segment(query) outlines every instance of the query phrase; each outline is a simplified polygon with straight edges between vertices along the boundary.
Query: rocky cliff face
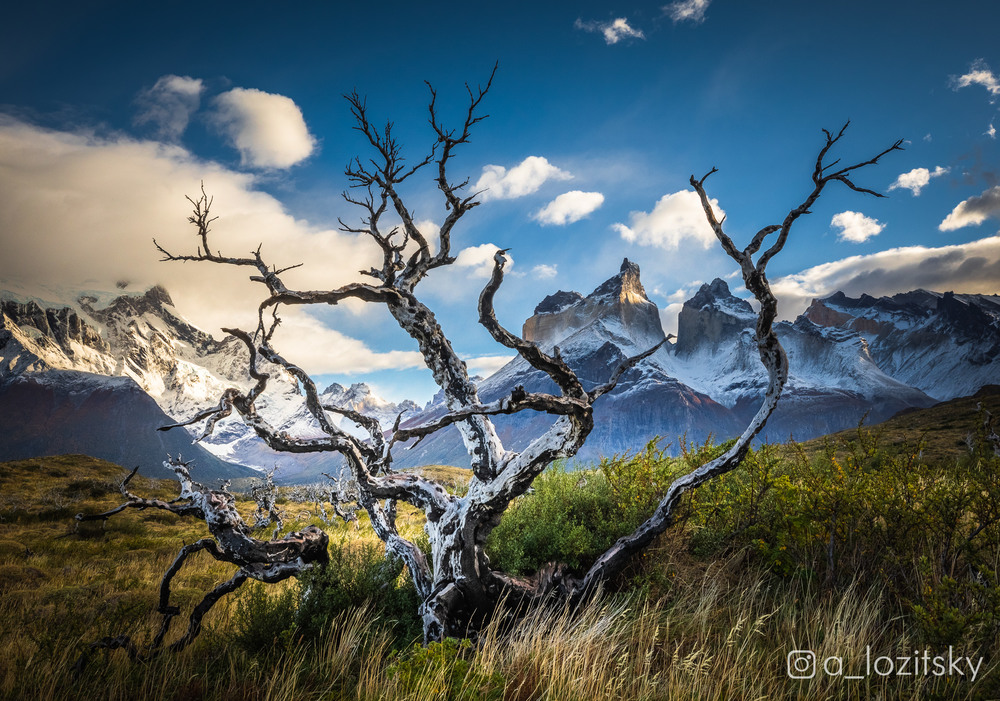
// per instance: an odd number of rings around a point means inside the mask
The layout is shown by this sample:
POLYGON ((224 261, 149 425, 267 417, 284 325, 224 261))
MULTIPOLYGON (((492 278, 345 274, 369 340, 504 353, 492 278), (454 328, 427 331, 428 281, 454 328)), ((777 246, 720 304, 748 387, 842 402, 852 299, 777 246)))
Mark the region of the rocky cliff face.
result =
POLYGON ((560 291, 545 298, 535 309, 535 313, 523 325, 522 337, 544 347, 550 347, 565 338, 597 322, 616 325, 635 342, 641 339, 659 342, 664 336, 656 305, 648 299, 640 279, 639 266, 625 258, 618 274, 604 282, 586 297, 576 292, 560 291))
POLYGON ((756 322, 756 314, 749 303, 732 295, 726 282, 716 278, 712 283, 703 285, 693 297, 684 303, 678 317, 678 335, 675 350, 678 357, 689 357, 697 353, 716 354, 724 344, 729 343, 745 329, 752 329, 756 322))
MULTIPOLYGON (((776 332, 789 357, 789 380, 778 408, 765 429, 764 437, 770 440, 804 439, 854 426, 867 414, 870 422, 881 421, 906 408, 930 406, 933 398, 885 373, 872 356, 866 339, 851 328, 819 325, 802 315, 794 323, 780 322, 775 325, 776 332)), ((679 317, 678 340, 670 369, 679 380, 711 396, 734 411, 741 422, 747 422, 759 406, 766 384, 766 377, 758 359, 753 333, 757 317, 748 303, 734 296, 724 281, 717 279, 701 288, 685 305, 679 317)))

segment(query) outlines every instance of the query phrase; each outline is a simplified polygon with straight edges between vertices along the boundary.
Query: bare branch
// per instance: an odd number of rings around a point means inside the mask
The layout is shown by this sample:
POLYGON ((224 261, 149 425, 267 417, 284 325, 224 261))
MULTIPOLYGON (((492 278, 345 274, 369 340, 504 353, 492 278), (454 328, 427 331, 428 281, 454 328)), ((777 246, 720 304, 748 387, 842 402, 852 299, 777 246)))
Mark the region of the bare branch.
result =
POLYGON ((977 411, 982 411, 984 436, 991 445, 995 455, 1000 457, 1000 435, 998 435, 994 426, 994 418, 991 412, 983 408, 981 401, 977 406, 977 411))
POLYGON ((430 435, 449 425, 454 424, 474 416, 513 414, 529 409, 555 415, 568 415, 586 409, 586 405, 577 399, 566 397, 558 397, 543 393, 527 393, 519 385, 506 396, 489 403, 469 405, 448 413, 428 423, 412 427, 395 429, 391 438, 390 446, 395 443, 430 435))
POLYGON ((495 340, 505 346, 514 350, 530 364, 550 377, 566 396, 583 400, 587 395, 577 376, 558 355, 551 356, 545 353, 535 344, 524 340, 502 327, 496 318, 493 305, 493 299, 503 280, 503 269, 506 263, 505 248, 494 253, 494 267, 491 278, 480 295, 479 303, 480 323, 488 330, 495 340))
POLYGON ((705 181, 715 168, 699 180, 691 176, 690 183, 699 195, 709 223, 725 250, 740 266, 745 286, 760 304, 755 334, 761 363, 768 372, 768 385, 760 408, 738 439, 724 454, 674 481, 652 515, 633 533, 620 539, 596 561, 580 581, 567 582, 566 587, 575 598, 587 595, 612 574, 619 571, 633 554, 644 548, 673 522, 681 496, 712 478, 735 469, 743 460, 753 440, 762 429, 775 409, 788 377, 787 357, 773 329, 777 313, 777 301, 771 290, 765 274, 766 265, 783 247, 792 225, 799 216, 806 213, 829 181, 840 180, 856 191, 871 192, 854 186, 846 176, 850 172, 878 162, 880 158, 892 151, 900 149, 901 140, 868 160, 825 175, 824 157, 848 129, 846 123, 835 137, 825 130, 826 142, 820 151, 813 174, 814 189, 802 204, 789 212, 780 226, 773 225, 765 226, 757 233, 744 251, 739 251, 717 221, 704 186, 705 181), (753 264, 752 255, 760 248, 765 236, 779 231, 778 240, 753 264))
POLYGON ((610 379, 604 384, 588 392, 589 399, 592 402, 614 389, 623 374, 640 362, 654 353, 658 350, 672 338, 674 338, 674 334, 669 334, 661 341, 652 347, 641 353, 626 359, 620 363, 613 373, 610 379))

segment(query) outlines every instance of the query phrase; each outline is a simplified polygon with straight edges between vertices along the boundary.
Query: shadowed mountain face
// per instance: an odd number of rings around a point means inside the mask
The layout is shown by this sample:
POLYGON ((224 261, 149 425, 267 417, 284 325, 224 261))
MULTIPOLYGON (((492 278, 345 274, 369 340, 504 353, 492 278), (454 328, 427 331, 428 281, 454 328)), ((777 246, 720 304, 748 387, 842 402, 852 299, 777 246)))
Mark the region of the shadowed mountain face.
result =
MULTIPOLYGON (((215 434, 200 444, 219 460, 201 454, 181 428, 162 434, 151 430, 173 419, 182 420, 215 403, 226 386, 249 386, 246 350, 232 339, 220 342, 186 322, 173 307, 166 290, 157 286, 141 294, 106 295, 69 293, 55 303, 0 293, 0 460, 56 452, 80 452, 156 470, 167 452, 194 456, 220 475, 229 474, 226 462, 266 469, 279 463, 278 480, 309 481, 342 465, 339 456, 278 454, 266 446, 235 417, 219 422, 215 434)), ((971 394, 984 384, 1000 382, 1000 297, 916 291, 887 298, 849 298, 839 293, 813 303, 798 320, 776 324, 778 334, 789 355, 790 380, 762 438, 769 440, 803 439, 855 426, 866 414, 873 423, 908 408, 926 407, 938 400, 971 394)), ((701 287, 679 313, 677 343, 665 347, 623 375, 617 388, 595 404, 595 428, 578 458, 582 460, 638 449, 652 437, 723 440, 739 433, 759 406, 766 380, 753 337, 756 316, 749 303, 732 295, 726 282, 717 279, 701 287)), ((543 299, 523 326, 523 336, 552 353, 555 346, 588 389, 606 381, 623 360, 664 340, 658 309, 642 287, 639 266, 626 259, 618 272, 588 295, 562 290, 543 299)), ((387 430, 402 410, 406 425, 420 424, 446 412, 441 394, 421 410, 411 402, 392 404, 375 396, 365 384, 331 386, 323 392, 323 402, 375 415, 387 430)), ((297 385, 277 367, 268 367, 273 379, 259 410, 274 426, 298 436, 320 435, 303 406, 297 385)), ((450 427, 406 450, 395 450, 397 467, 439 463, 468 466, 468 456, 456 428, 450 427)), ((481 399, 490 402, 520 385, 530 391, 556 391, 550 379, 518 358, 479 384, 481 399)), ((547 415, 527 412, 495 419, 507 449, 522 450, 552 423, 547 415)), ((360 436, 361 429, 333 414, 330 419, 360 436)))
POLYGON ((51 371, 44 373, 25 375, 0 384, 0 426, 4 427, 4 436, 0 443, 0 461, 73 453, 85 454, 129 467, 139 466, 141 474, 150 477, 172 479, 175 475, 161 464, 168 454, 193 461, 191 471, 195 479, 206 483, 251 476, 258 473, 248 468, 223 462, 201 447, 193 444, 185 432, 160 432, 155 429, 171 422, 149 395, 128 377, 108 377, 71 371, 51 371))

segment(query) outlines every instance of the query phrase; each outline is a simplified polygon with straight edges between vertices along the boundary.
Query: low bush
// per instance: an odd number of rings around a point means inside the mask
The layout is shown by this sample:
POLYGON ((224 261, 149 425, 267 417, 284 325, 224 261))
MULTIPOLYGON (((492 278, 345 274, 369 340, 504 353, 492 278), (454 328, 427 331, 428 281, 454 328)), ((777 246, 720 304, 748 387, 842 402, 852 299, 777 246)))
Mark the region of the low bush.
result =
POLYGON ((344 611, 364 606, 369 607, 373 614, 390 625, 398 640, 405 645, 422 635, 422 626, 417 614, 419 601, 411 579, 403 574, 404 566, 400 559, 385 557, 384 546, 368 541, 339 544, 331 548, 330 561, 325 567, 311 569, 300 578, 297 586, 298 602, 295 623, 298 633, 308 638, 318 638, 329 621, 344 611))
POLYGON ((347 612, 362 608, 371 612, 371 616, 388 625, 400 645, 405 646, 422 635, 421 622, 417 615, 419 602, 411 580, 403 574, 403 563, 397 559, 386 559, 383 546, 367 541, 336 544, 330 549, 330 561, 326 566, 313 568, 283 590, 253 582, 244 586, 236 598, 232 624, 233 641, 251 653, 286 650, 292 642, 314 642, 322 640, 332 621, 347 612))
MULTIPOLYGON (((961 456, 944 461, 924 461, 920 444, 885 446, 879 433, 860 429, 850 438, 828 441, 809 453, 802 445, 764 446, 749 453, 740 468, 715 479, 686 495, 678 507, 674 533, 682 533, 691 555, 712 560, 741 551, 779 576, 801 578, 827 590, 843 590, 848 584, 887 589, 900 610, 913 617, 927 644, 981 648, 1000 635, 1000 584, 996 563, 1000 561, 1000 461, 982 435, 972 438, 961 456)), ((618 538, 632 531, 651 514, 671 481, 720 454, 727 446, 680 444, 680 457, 671 457, 654 440, 640 453, 602 460, 597 469, 572 472, 557 466, 536 479, 533 492, 515 501, 488 542, 488 553, 498 568, 521 574, 534 572, 547 562, 560 562, 579 572, 618 538)), ((654 560, 643 559, 623 581, 640 584, 657 580, 654 560)))

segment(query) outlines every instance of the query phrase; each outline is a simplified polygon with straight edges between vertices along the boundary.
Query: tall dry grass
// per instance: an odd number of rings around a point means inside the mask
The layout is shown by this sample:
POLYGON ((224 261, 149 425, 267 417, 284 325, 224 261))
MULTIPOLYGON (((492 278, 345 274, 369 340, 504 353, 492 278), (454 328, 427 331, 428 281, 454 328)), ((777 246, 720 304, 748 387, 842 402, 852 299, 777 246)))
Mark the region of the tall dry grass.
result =
MULTIPOLYGON (((204 535, 199 525, 169 515, 123 514, 107 525, 67 538, 68 514, 84 505, 93 510, 116 502, 113 492, 86 487, 101 495, 60 507, 57 515, 34 517, 27 506, 7 507, 0 527, 0 699, 148 699, 152 701, 294 699, 616 699, 972 699, 1000 697, 1000 674, 994 666, 980 668, 977 680, 929 676, 868 676, 854 681, 818 672, 811 679, 790 679, 786 659, 791 650, 810 649, 820 661, 835 655, 844 658, 846 675, 860 671, 866 646, 879 655, 908 655, 921 647, 911 618, 902 616, 892 596, 857 585, 822 591, 804 579, 782 578, 748 564, 746 556, 704 563, 684 555, 683 542, 665 544, 649 555, 649 565, 672 575, 653 594, 605 595, 576 611, 560 608, 538 609, 513 625, 498 617, 472 647, 440 647, 422 657, 391 636, 391 627, 360 607, 333 618, 317 641, 299 640, 290 628, 262 652, 250 652, 237 642, 234 600, 225 601, 212 610, 200 639, 180 654, 164 654, 144 662, 131 662, 123 652, 94 652, 82 674, 74 675, 73 666, 90 643, 103 636, 129 633, 143 644, 156 629, 155 601, 158 582, 180 545, 204 535)), ((229 577, 232 569, 207 557, 192 557, 175 583, 175 600, 187 610, 214 584, 229 577)), ((346 548, 357 535, 347 528, 333 540, 346 548)), ((37 503, 35 495, 23 494, 24 503, 37 503)), ((266 590, 276 596, 287 583, 266 590)))
MULTIPOLYGON (((848 674, 860 669, 865 646, 882 655, 910 654, 916 644, 900 621, 886 621, 881 593, 852 588, 838 596, 814 592, 805 584, 779 580, 765 573, 722 562, 705 569, 700 576, 677 584, 668 601, 651 601, 637 594, 599 597, 576 612, 565 608, 538 609, 514 625, 496 621, 484 631, 478 644, 457 653, 469 665, 464 677, 456 681, 449 660, 427 667, 425 674, 404 684, 397 669, 408 653, 392 653, 394 642, 385 628, 364 609, 350 610, 332 621, 320 641, 312 644, 292 638, 278 640, 267 654, 253 656, 230 642, 227 612, 222 610, 196 644, 179 655, 166 654, 134 664, 123 653, 95 653, 82 675, 75 679, 71 669, 94 630, 75 635, 51 629, 49 639, 6 635, 0 649, 0 694, 9 699, 278 699, 397 699, 484 698, 484 687, 504 699, 594 700, 599 699, 835 699, 988 698, 996 685, 996 668, 981 669, 976 682, 934 676, 842 678, 818 672, 812 679, 794 680, 787 675, 786 656, 793 649, 812 649, 820 661, 832 655, 844 657, 848 674)), ((5 598, 0 614, 11 621, 11 601, 5 598)))

